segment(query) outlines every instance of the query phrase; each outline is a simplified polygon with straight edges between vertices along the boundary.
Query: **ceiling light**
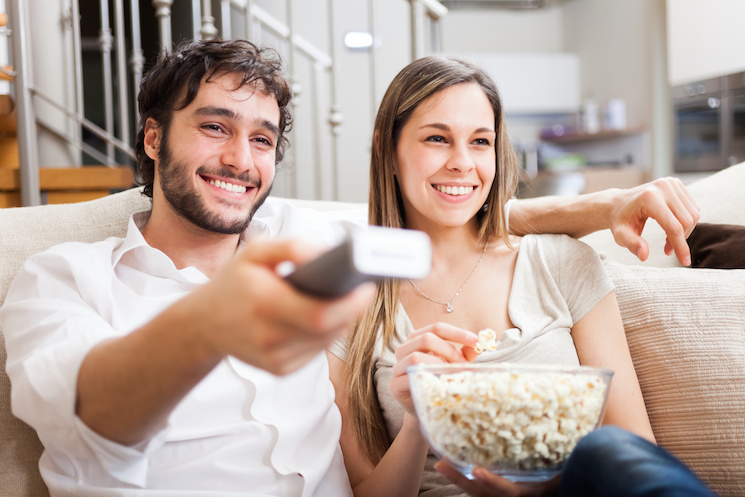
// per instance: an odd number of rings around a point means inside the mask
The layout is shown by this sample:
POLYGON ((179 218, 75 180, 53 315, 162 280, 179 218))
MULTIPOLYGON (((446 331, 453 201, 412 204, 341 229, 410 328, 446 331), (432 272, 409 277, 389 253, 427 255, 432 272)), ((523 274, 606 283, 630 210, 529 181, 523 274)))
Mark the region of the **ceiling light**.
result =
POLYGON ((368 50, 374 45, 374 38, 372 34, 368 32, 354 31, 350 31, 345 34, 344 39, 344 43, 345 47, 351 50, 368 50))

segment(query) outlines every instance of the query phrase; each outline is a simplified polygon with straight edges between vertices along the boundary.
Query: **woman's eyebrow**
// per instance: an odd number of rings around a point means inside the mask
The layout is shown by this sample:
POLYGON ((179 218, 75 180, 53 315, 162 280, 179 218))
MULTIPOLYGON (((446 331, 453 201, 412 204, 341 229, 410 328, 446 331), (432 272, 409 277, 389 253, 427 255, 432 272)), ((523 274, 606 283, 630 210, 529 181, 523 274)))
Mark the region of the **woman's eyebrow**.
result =
MULTIPOLYGON (((438 129, 444 131, 449 131, 452 129, 448 125, 441 123, 431 123, 420 126, 420 129, 429 128, 433 128, 438 129)), ((480 127, 473 131, 477 133, 487 132, 496 134, 494 130, 488 127, 480 127)))

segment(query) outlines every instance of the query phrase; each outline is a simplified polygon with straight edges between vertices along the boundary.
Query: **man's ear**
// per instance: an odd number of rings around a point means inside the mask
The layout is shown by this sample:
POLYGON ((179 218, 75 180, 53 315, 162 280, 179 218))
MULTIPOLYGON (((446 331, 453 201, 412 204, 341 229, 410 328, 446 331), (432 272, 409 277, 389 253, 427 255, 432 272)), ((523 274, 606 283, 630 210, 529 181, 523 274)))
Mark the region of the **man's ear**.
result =
POLYGON ((148 157, 153 160, 158 160, 162 137, 162 129, 158 123, 152 118, 147 118, 144 128, 144 150, 148 157))

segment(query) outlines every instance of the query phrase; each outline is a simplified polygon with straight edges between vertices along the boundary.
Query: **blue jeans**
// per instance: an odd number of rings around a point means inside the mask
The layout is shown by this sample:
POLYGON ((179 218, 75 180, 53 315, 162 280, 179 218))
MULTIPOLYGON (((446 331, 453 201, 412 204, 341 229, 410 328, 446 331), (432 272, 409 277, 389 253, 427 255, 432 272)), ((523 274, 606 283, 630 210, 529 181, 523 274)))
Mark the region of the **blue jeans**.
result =
POLYGON ((565 465, 561 477, 559 495, 563 497, 697 497, 701 496, 714 497, 714 493, 710 490, 681 462, 665 450, 639 437, 616 427, 606 426, 593 431, 579 442, 565 465))

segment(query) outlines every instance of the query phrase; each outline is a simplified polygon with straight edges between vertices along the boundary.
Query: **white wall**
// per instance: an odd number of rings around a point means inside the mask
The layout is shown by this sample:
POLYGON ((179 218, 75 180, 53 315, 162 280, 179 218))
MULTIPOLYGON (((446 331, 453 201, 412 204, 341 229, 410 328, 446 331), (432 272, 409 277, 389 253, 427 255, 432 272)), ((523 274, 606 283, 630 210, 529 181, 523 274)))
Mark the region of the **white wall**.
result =
MULTIPOLYGON (((71 38, 63 30, 62 20, 67 1, 50 2, 46 0, 27 0, 25 13, 29 22, 29 35, 33 64, 30 69, 32 82, 41 92, 58 103, 65 103, 74 109, 74 67, 72 59, 66 49, 71 38)), ((77 149, 70 146, 53 134, 41 128, 37 137, 39 148, 39 167, 63 167, 80 165, 80 155, 77 149)), ((76 132, 76 127, 59 111, 37 99, 36 115, 41 116, 59 132, 70 134, 76 132)))
POLYGON ((745 70, 745 2, 741 0, 668 0, 667 5, 669 59, 669 81, 671 85, 677 85, 726 74, 745 70))
MULTIPOLYGON (((567 0, 553 3, 550 7, 534 11, 474 10, 452 10, 443 23, 444 29, 443 40, 446 51, 460 50, 510 52, 569 52, 577 54, 580 62, 580 90, 583 97, 592 96, 600 103, 612 98, 621 98, 626 101, 628 126, 644 124, 652 131, 653 150, 660 151, 668 147, 664 126, 667 118, 656 110, 658 102, 667 102, 667 88, 660 88, 660 81, 665 86, 666 76, 659 78, 659 67, 666 68, 664 40, 659 38, 658 32, 665 29, 664 0, 567 0)), ((524 117, 511 119, 518 139, 524 141, 528 132, 536 133, 535 127, 531 128, 524 117)), ((663 175, 670 171, 669 157, 655 155, 654 176, 663 175)))
MULTIPOLYGON (((331 48, 328 33, 328 0, 294 0, 292 26, 296 33, 313 43, 316 47, 335 58, 335 84, 338 94, 336 103, 343 117, 336 145, 337 167, 337 188, 335 192, 330 189, 334 179, 328 174, 331 164, 322 164, 323 171, 320 178, 313 166, 313 147, 320 138, 312 133, 301 133, 300 129, 312 123, 312 128, 326 130, 331 111, 329 98, 325 96, 315 101, 311 98, 312 70, 299 56, 294 58, 294 76, 301 90, 294 112, 297 132, 291 136, 292 146, 275 183, 274 194, 282 196, 333 199, 355 202, 366 202, 369 188, 369 161, 373 122, 382 95, 395 74, 410 61, 410 24, 409 2, 405 0, 374 0, 371 12, 369 0, 333 0, 334 44, 331 48), (380 44, 370 51, 351 51, 343 46, 344 34, 349 31, 368 31, 373 29, 380 44)), ((285 3, 272 0, 259 0, 255 2, 281 20, 287 22, 285 3)), ((261 43, 273 43, 269 37, 261 43)))
POLYGON ((564 28, 564 49, 578 53, 581 63, 581 82, 584 96, 592 96, 600 102, 617 97, 623 98, 627 104, 627 120, 629 125, 649 124, 651 103, 651 75, 654 62, 650 48, 653 23, 650 13, 651 0, 575 0, 566 4, 563 9, 564 28))
POLYGON ((564 31, 562 9, 558 7, 550 7, 545 9, 520 11, 493 9, 477 10, 473 9, 451 10, 442 22, 442 47, 445 52, 550 52, 562 51, 564 31))

